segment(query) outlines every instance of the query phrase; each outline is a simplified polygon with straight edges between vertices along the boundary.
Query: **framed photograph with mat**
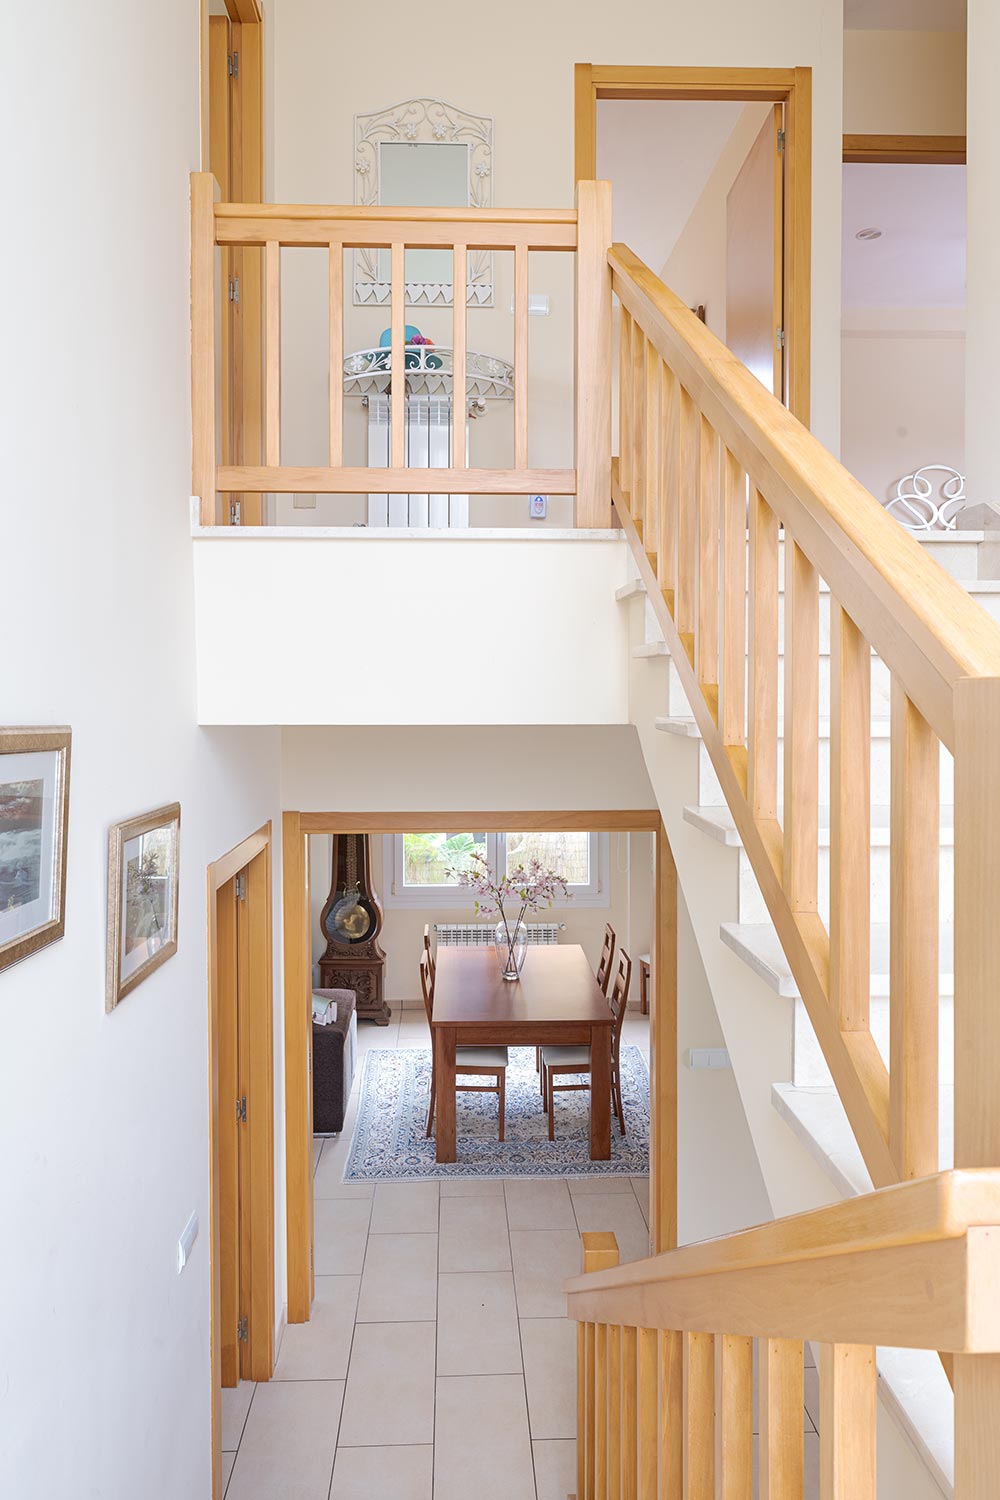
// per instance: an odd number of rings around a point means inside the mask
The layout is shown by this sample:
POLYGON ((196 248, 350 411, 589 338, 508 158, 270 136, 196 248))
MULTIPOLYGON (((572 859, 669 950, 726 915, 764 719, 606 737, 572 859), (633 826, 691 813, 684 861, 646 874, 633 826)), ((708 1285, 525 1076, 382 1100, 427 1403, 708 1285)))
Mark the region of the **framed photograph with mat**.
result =
POLYGON ((68 727, 28 728, 0 728, 0 971, 64 936, 71 731, 68 727))
POLYGON ((175 803, 112 826, 109 836, 108 880, 106 1010, 110 1012, 128 994, 177 951, 177 929, 180 805, 175 803))

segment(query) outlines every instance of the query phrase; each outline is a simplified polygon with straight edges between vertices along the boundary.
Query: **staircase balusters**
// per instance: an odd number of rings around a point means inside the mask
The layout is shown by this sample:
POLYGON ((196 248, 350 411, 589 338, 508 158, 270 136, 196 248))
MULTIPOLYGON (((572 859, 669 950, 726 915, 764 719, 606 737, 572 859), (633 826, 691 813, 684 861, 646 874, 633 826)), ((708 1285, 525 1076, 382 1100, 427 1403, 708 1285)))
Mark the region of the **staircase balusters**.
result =
POLYGON ((749 652, 748 675, 749 707, 748 747, 748 798, 754 819, 772 822, 777 818, 778 629, 778 520, 758 489, 753 488, 750 496, 749 519, 749 652))
POLYGON ((816 914, 818 910, 818 821, 819 799, 818 769, 819 757, 818 725, 819 665, 819 579, 815 567, 785 531, 784 650, 785 673, 784 728, 784 844, 783 883, 790 909, 797 914, 816 914))
POLYGON ((820 1500, 876 1500, 876 1401, 877 1379, 874 1348, 864 1345, 823 1343, 820 1347, 820 1500))
POLYGON ((673 371, 662 363, 660 416, 662 432, 660 443, 659 546, 657 562, 657 582, 670 613, 675 614, 678 525, 680 486, 679 464, 680 458, 680 437, 679 433, 681 392, 679 382, 673 371))
POLYGON ((644 495, 643 545, 652 567, 657 568, 660 543, 660 451, 661 431, 659 419, 661 404, 661 381, 664 368, 652 342, 647 340, 645 344, 643 441, 644 449, 643 471, 645 476, 644 495))
POLYGON ((758 1342, 759 1462, 758 1500, 801 1500, 804 1486, 804 1347, 800 1340, 761 1338, 758 1342))
POLYGON ((328 312, 329 332, 328 382, 329 386, 329 462, 331 467, 338 468, 343 464, 344 328, 343 243, 339 239, 329 241, 329 261, 328 272, 329 306, 328 312))
POLYGON ((646 363, 646 338, 638 324, 633 324, 630 342, 631 367, 627 374, 631 385, 630 412, 634 414, 633 440, 631 447, 631 501, 632 513, 641 536, 645 550, 650 551, 645 533, 646 519, 646 454, 645 431, 646 402, 645 385, 646 363))
POLYGON ((842 1031, 867 1031, 869 1027, 870 953, 871 647, 848 614, 831 598, 830 611, 831 703, 830 764, 830 1002, 842 1031))
POLYGON ((715 1493, 718 1500, 753 1500, 753 1339, 728 1333, 715 1337, 715 1493))
POLYGON ((690 661, 694 663, 694 634, 696 626, 697 546, 697 498, 699 490, 700 460, 700 417, 695 402, 683 385, 680 392, 679 433, 679 492, 677 542, 677 573, 674 618, 684 648, 690 661))
POLYGON ((719 720, 719 634, 720 588, 719 564, 720 548, 720 456, 718 435, 703 415, 700 420, 698 510, 697 517, 698 587, 696 649, 696 666, 701 690, 717 724, 719 720))

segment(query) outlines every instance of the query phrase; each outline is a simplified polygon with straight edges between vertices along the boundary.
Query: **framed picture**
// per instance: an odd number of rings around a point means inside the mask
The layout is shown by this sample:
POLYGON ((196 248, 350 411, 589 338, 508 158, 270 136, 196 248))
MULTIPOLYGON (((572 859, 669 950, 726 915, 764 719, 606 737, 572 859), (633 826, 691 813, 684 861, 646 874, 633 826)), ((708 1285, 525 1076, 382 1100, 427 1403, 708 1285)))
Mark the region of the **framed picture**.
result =
POLYGON ((177 951, 177 932, 180 806, 176 803, 112 826, 109 837, 106 1011, 111 1011, 123 998, 177 951))
POLYGON ((71 729, 65 727, 51 728, 0 728, 0 971, 64 935, 71 729))

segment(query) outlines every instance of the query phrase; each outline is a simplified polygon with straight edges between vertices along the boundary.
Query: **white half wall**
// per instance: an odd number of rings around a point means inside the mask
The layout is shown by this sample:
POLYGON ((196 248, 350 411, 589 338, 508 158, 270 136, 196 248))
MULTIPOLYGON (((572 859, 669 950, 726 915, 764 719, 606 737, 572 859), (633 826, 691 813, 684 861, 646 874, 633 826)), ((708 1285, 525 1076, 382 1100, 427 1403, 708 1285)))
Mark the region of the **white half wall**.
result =
POLYGON ((194 544, 198 655, 198 720, 204 724, 613 724, 627 721, 626 680, 627 633, 614 591, 625 579, 625 544, 618 532, 539 533, 455 532, 414 536, 349 529, 336 533, 224 529, 197 533, 194 544), (235 642, 235 625, 244 616, 249 627, 243 649, 235 642))

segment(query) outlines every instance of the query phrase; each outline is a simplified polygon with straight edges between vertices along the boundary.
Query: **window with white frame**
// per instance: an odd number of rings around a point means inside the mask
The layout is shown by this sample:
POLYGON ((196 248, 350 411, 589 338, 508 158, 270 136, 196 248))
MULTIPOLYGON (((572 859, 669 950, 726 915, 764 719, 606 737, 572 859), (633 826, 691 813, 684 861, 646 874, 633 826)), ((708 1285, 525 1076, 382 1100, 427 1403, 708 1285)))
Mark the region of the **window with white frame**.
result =
POLYGON ((496 833, 459 831, 385 835, 383 842, 383 893, 386 906, 447 907, 471 910, 474 898, 458 884, 457 874, 468 867, 473 852, 484 853, 492 870, 503 875, 534 858, 568 878, 571 900, 565 904, 599 907, 610 905, 609 834, 581 831, 535 831, 496 833))

